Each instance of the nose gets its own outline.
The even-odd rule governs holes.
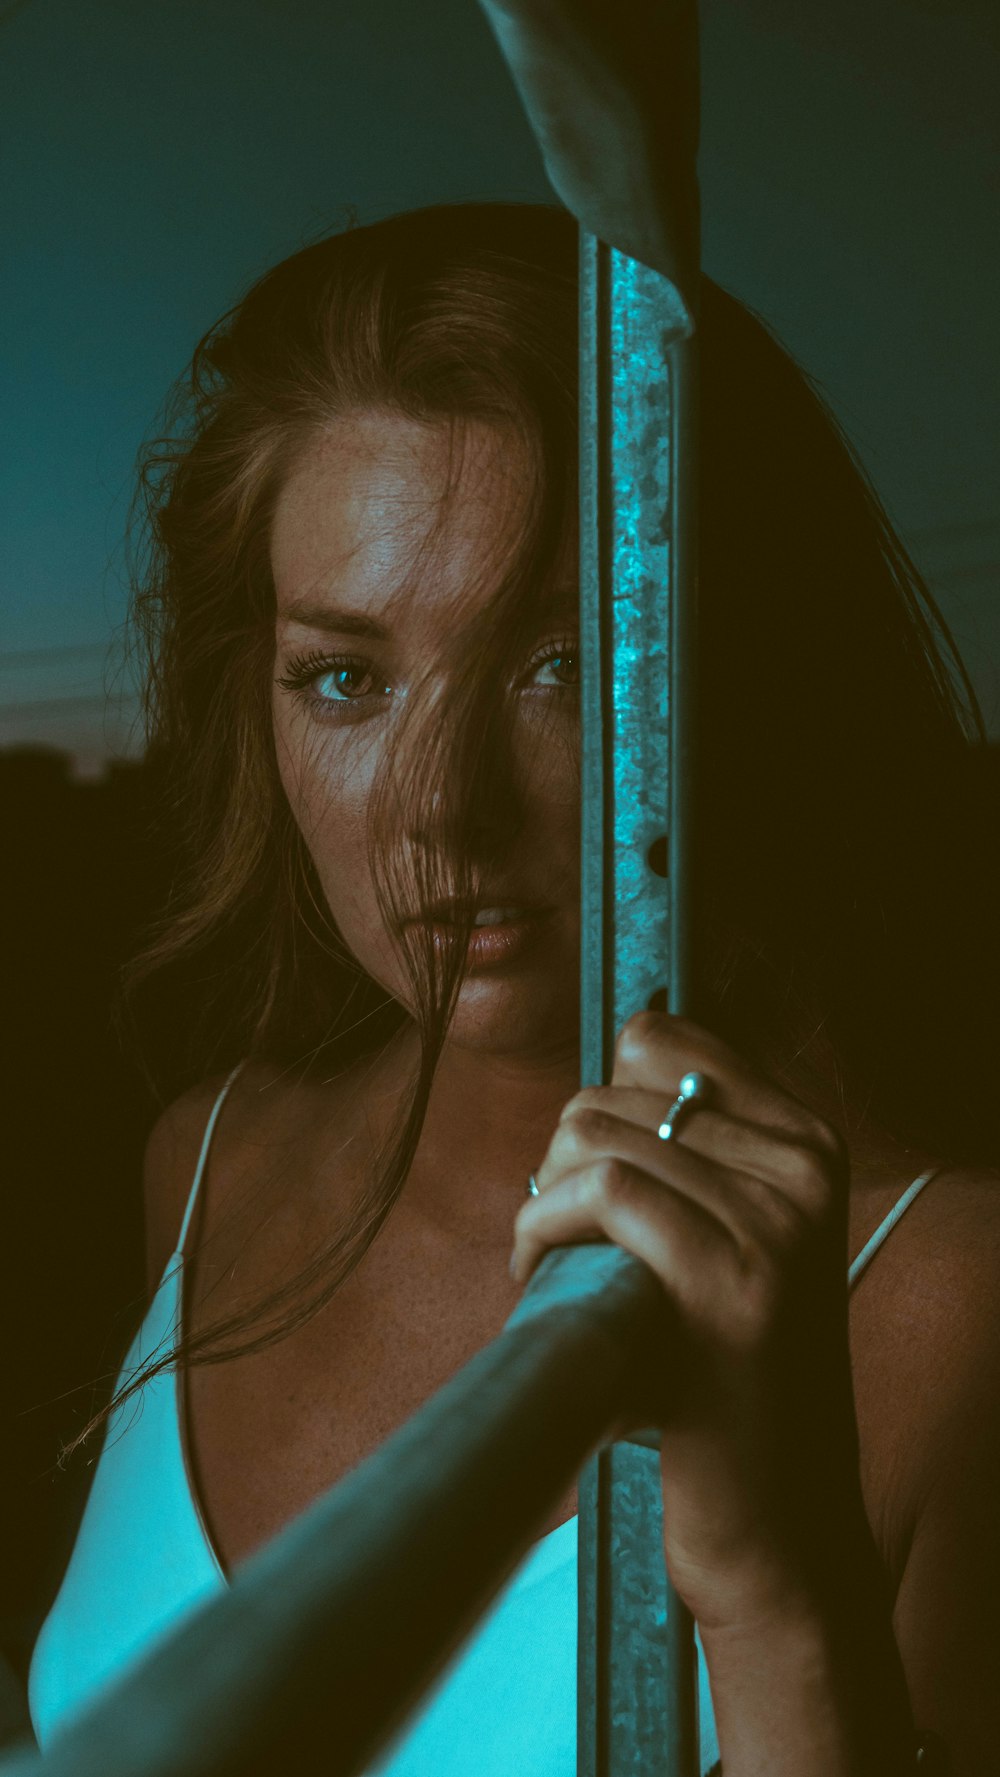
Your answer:
[[[446,751],[434,748],[435,781],[426,785],[406,827],[411,845],[425,848],[434,844],[455,845],[484,859],[505,848],[516,835],[524,820],[524,800],[511,748],[497,718],[475,733],[472,726]]]

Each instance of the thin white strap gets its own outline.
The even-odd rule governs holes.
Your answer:
[[[920,1190],[943,1169],[935,1167],[922,1174],[907,1187],[849,1267],[848,1276],[848,1288],[852,1286]]]
[[[178,1254],[183,1252],[190,1222],[201,1184],[217,1120],[230,1088],[245,1064],[242,1060],[232,1071],[224,1083],[216,1098],[208,1119],[190,1193],[187,1201],[176,1250]]]

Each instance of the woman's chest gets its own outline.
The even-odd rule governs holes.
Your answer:
[[[476,1247],[457,1256],[445,1248],[383,1236],[337,1294],[305,1325],[266,1348],[222,1364],[192,1367],[180,1392],[182,1432],[192,1489],[222,1565],[229,1571],[366,1458],[501,1329],[520,1298],[506,1271],[506,1249]],[[861,1457],[861,1484],[870,1523],[889,1575],[897,1583],[907,1543],[907,1528],[894,1508],[892,1487],[898,1438],[906,1432],[892,1394],[892,1336],[880,1307],[886,1297],[867,1283],[865,1293],[851,1298],[849,1337]],[[189,1310],[193,1330],[229,1307],[218,1276],[193,1280]],[[559,1502],[543,1529],[552,1529],[576,1510],[575,1489]]]
[[[501,1329],[519,1299],[506,1271],[506,1252],[471,1253],[462,1268],[387,1243],[307,1325],[265,1349],[223,1364],[191,1367],[180,1395],[185,1452],[193,1491],[223,1567],[229,1571],[368,1456]],[[553,1528],[576,1510],[573,1491],[543,1528]]]

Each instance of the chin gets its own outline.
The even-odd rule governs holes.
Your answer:
[[[515,1055],[537,1050],[551,1051],[579,1047],[579,980],[575,971],[568,980],[538,979],[526,975],[519,980],[484,974],[467,976],[462,984],[447,1034],[447,1042],[464,1048],[501,1055]]]

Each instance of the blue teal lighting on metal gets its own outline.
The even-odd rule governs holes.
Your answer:
[[[693,659],[696,591],[694,481],[694,344],[690,314],[667,279],[584,234],[581,241],[581,626],[583,666],[581,1084],[610,1081],[615,1035],[632,1014],[655,1002],[681,1013],[687,1000],[687,829],[692,758],[685,681]],[[605,1449],[581,1478],[578,1777],[698,1777],[698,1729],[693,1624],[665,1575],[657,1439]]]

